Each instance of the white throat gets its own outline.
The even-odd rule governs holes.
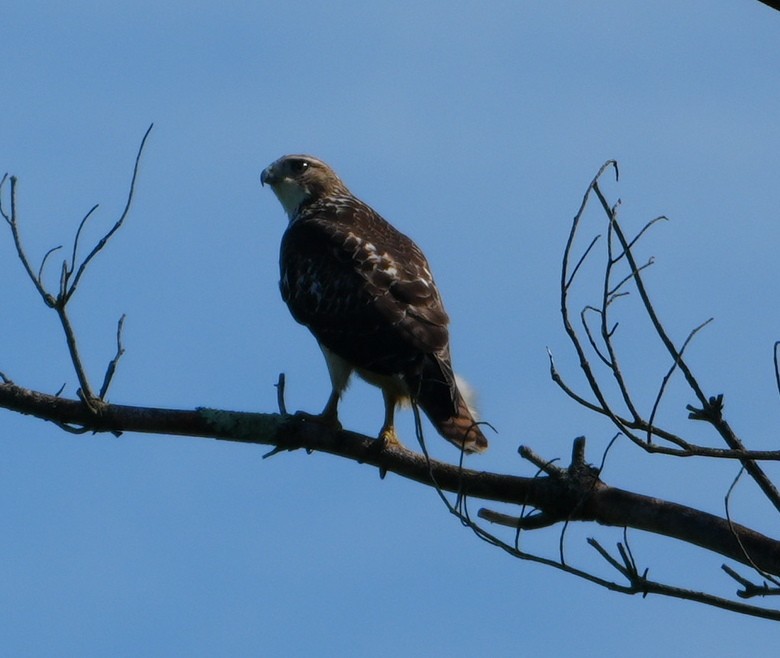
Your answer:
[[[307,196],[307,191],[291,181],[287,180],[283,180],[272,187],[274,192],[288,216],[288,220],[292,220],[295,212]]]

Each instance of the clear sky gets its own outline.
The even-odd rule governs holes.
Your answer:
[[[780,330],[777,291],[780,200],[780,14],[750,0],[559,2],[40,2],[4,3],[0,28],[0,170],[19,176],[18,201],[24,239],[36,263],[50,247],[69,243],[82,216],[95,203],[101,204],[85,236],[94,240],[114,221],[124,202],[135,153],[147,125],[155,124],[144,156],[132,214],[107,251],[93,263],[71,311],[90,374],[97,383],[114,351],[115,321],[126,312],[125,354],[109,398],[114,403],[275,411],[277,373],[286,372],[288,407],[318,412],[329,393],[327,374],[316,343],[289,315],[278,294],[277,248],[286,220],[272,192],[259,186],[260,170],[283,153],[310,152],[331,163],[354,192],[418,242],[429,257],[450,314],[454,365],[478,391],[482,416],[498,428],[488,454],[468,460],[473,467],[529,475],[535,471],[515,453],[522,442],[548,458],[568,458],[572,438],[587,434],[591,459],[598,461],[614,430],[569,402],[549,379],[546,346],[578,387],[577,363],[560,324],[558,290],[561,251],[585,187],[605,159],[619,159],[622,182],[605,184],[630,230],[661,213],[673,219],[648,235],[640,253],[657,258],[647,281],[675,338],[712,315],[717,319],[691,347],[691,361],[708,393],[725,392],[729,419],[750,447],[776,448],[780,409],[770,357]],[[334,457],[294,453],[263,460],[264,447],[160,436],[72,436],[39,421],[0,411],[0,654],[36,656],[262,656],[759,655],[778,643],[777,625],[664,598],[629,598],[536,565],[517,561],[481,542],[446,512],[434,491]],[[22,386],[73,396],[77,385],[56,319],[40,302],[16,259],[8,233],[0,233],[0,369]],[[720,512],[737,467],[648,457],[619,440],[603,474],[607,483]],[[732,588],[717,557],[636,532],[630,535],[636,558],[657,578],[727,594]],[[648,409],[665,368],[634,305],[626,299],[619,336],[633,388]],[[354,383],[342,405],[342,421],[351,429],[373,434],[381,425],[381,395],[364,383]],[[570,561],[616,578],[584,542],[591,535],[611,546],[622,537],[614,528],[571,527],[565,547]],[[780,535],[776,518],[745,480],[734,493],[733,514],[771,535]],[[669,423],[704,440],[707,432],[684,419],[691,394],[677,386],[662,413]],[[524,537],[528,549],[556,555],[558,529]],[[458,454],[430,430],[427,441],[435,456],[453,461]],[[404,413],[399,432],[412,444],[410,415]],[[604,229],[593,212],[587,231]]]

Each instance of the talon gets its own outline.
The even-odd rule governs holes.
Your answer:
[[[337,416],[329,414],[313,414],[302,411],[296,411],[293,416],[307,422],[313,422],[325,426],[334,431],[341,431],[343,428]]]
[[[381,448],[392,447],[404,449],[404,447],[398,438],[398,437],[394,427],[383,428],[377,438]]]
[[[370,446],[368,450],[370,455],[377,455],[387,449],[405,450],[405,448],[401,443],[398,438],[394,428],[383,428],[380,432],[376,440]],[[380,478],[384,479],[387,470],[380,466]]]

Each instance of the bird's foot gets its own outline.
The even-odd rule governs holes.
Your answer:
[[[389,428],[383,428],[378,437],[378,446],[380,449],[389,448],[397,448],[404,449],[403,445],[398,438],[394,426]]]
[[[383,427],[377,439],[371,443],[368,449],[369,460],[373,458],[377,458],[382,454],[384,450],[389,448],[402,451],[406,450],[399,440],[393,427],[388,428]],[[387,467],[379,464],[379,472],[381,480],[385,478],[387,471]]]
[[[293,417],[309,422],[313,422],[325,426],[333,431],[341,431],[343,428],[337,416],[330,414],[313,414],[302,411],[296,411]]]

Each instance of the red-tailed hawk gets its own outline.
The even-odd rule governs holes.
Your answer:
[[[280,291],[294,318],[312,331],[325,355],[333,390],[319,419],[338,426],[337,405],[353,371],[382,390],[385,404],[385,418],[378,438],[395,443],[394,414],[396,406],[411,399],[416,402],[444,438],[468,452],[485,451],[488,442],[476,423],[456,383],[451,364],[447,326],[449,321],[425,256],[413,241],[398,231],[370,207],[355,197],[327,164],[309,155],[286,155],[262,171],[261,182],[271,187],[290,219],[282,240],[280,256]]]

